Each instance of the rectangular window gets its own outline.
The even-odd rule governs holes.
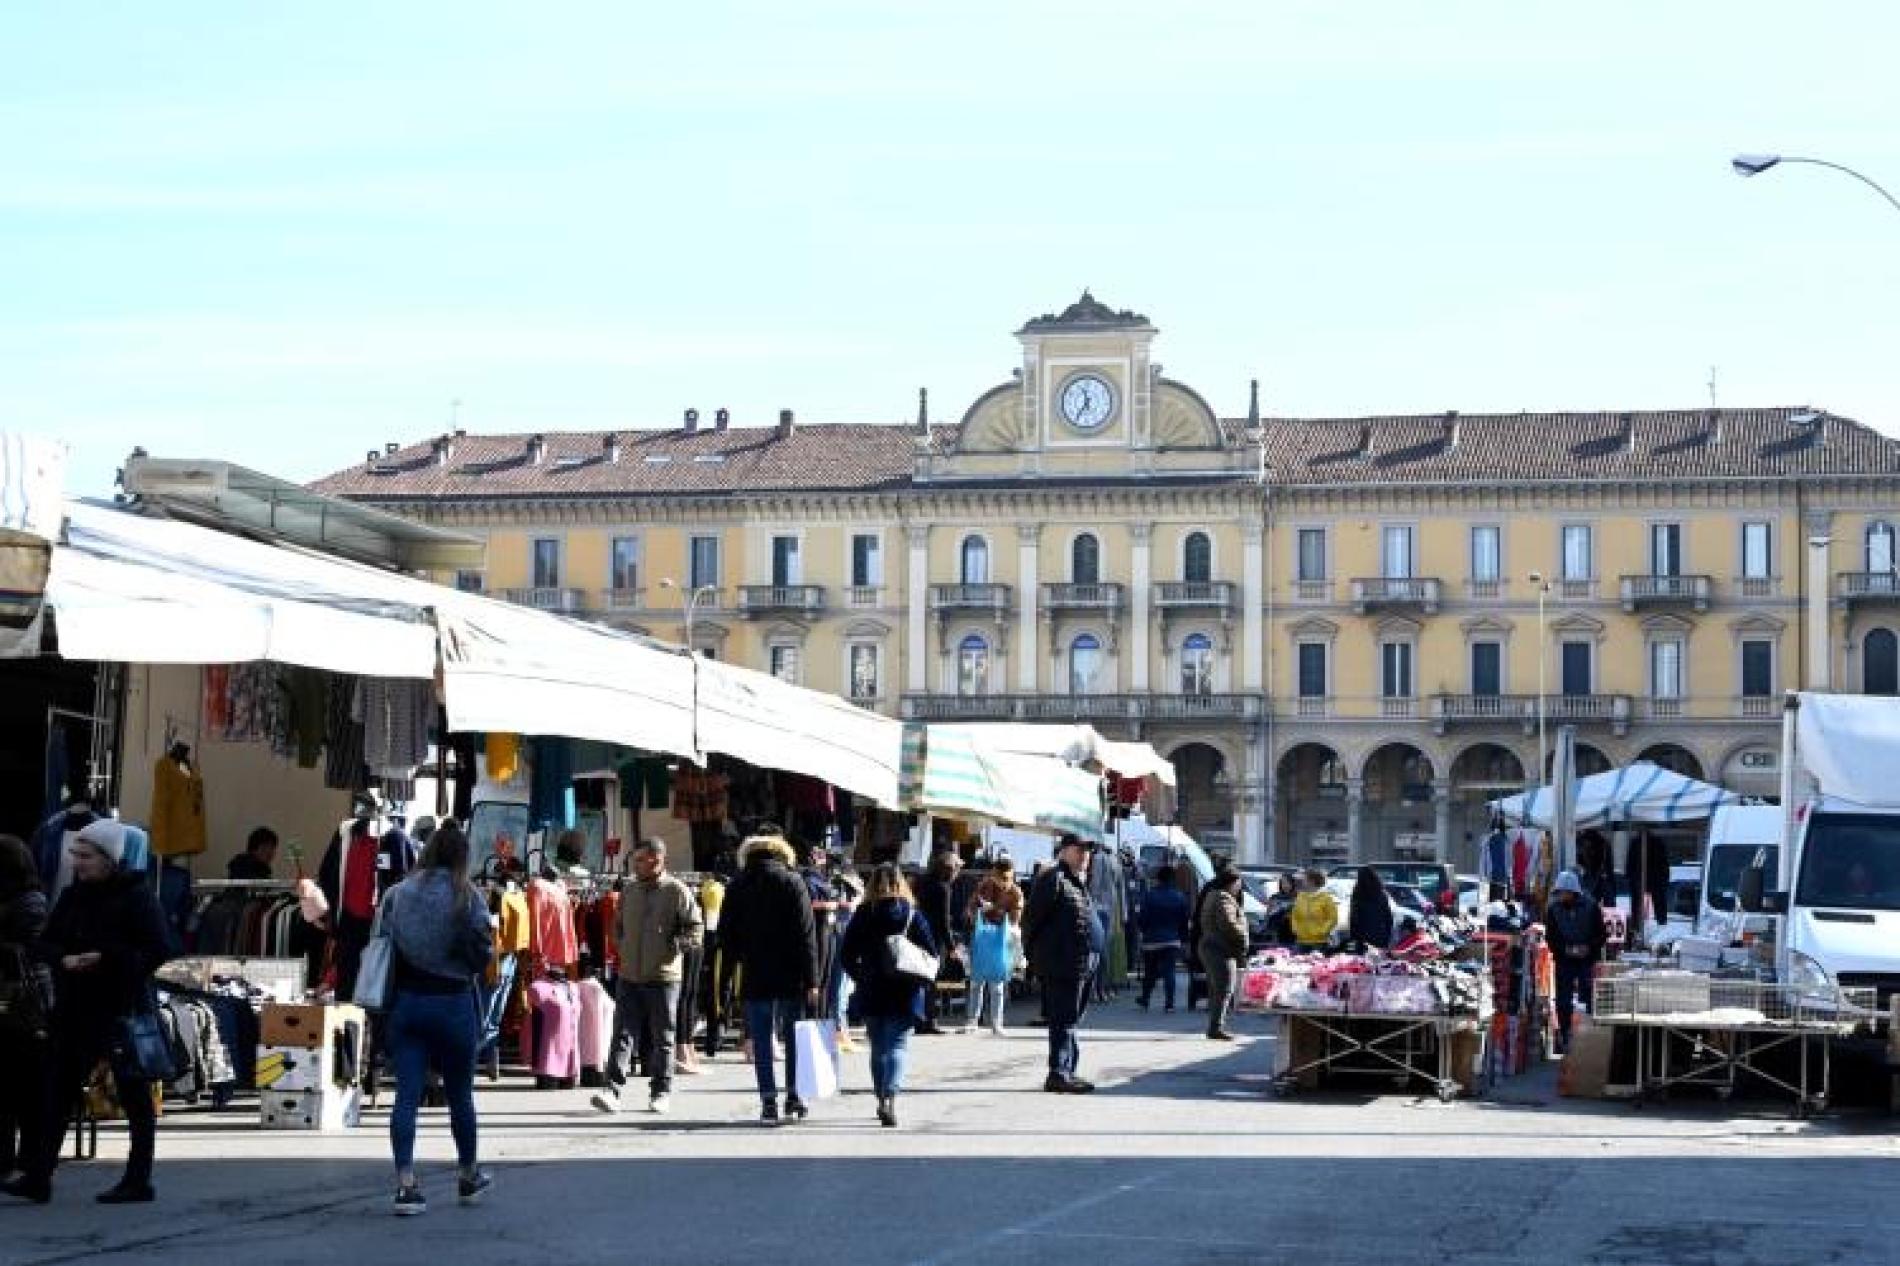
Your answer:
[[[1325,529],[1313,528],[1298,529],[1297,544],[1297,580],[1304,582],[1322,582],[1327,579],[1326,534]]]
[[[849,682],[850,698],[860,701],[873,700],[879,697],[879,650],[877,646],[868,644],[852,645],[849,652]]]
[[[989,647],[981,638],[973,636],[965,639],[959,648],[957,665],[958,673],[958,694],[966,697],[987,695],[989,687]]]
[[[880,537],[873,534],[857,534],[852,537],[852,575],[851,584],[855,587],[875,587],[883,584]]]
[[[1650,552],[1651,574],[1660,577],[1679,577],[1682,573],[1682,526],[1675,523],[1651,524],[1651,543]]]
[[[1742,577],[1750,579],[1769,579],[1772,575],[1771,523],[1758,521],[1744,523],[1742,542]]]
[[[1328,695],[1327,679],[1327,646],[1323,643],[1305,642],[1298,645],[1298,693],[1301,698],[1319,699]]]
[[[798,684],[799,680],[800,656],[798,647],[794,645],[777,645],[771,647],[769,653],[769,668],[771,675],[787,683]]]
[[[1564,525],[1562,532],[1562,580],[1576,582],[1588,581],[1594,578],[1591,526],[1582,524]]]
[[[720,582],[720,542],[718,537],[697,535],[690,538],[689,546],[689,585],[694,590],[707,586],[717,586]]]
[[[1382,531],[1382,577],[1389,579],[1402,579],[1411,578],[1413,574],[1413,532],[1411,527],[1400,525],[1388,525]]]
[[[1741,642],[1742,693],[1745,698],[1764,698],[1773,694],[1773,662],[1774,644],[1771,640],[1749,639]]]
[[[1561,693],[1566,696],[1586,696],[1593,693],[1592,648],[1589,643],[1580,641],[1569,641],[1561,644]]]
[[[639,589],[640,558],[639,537],[614,537],[611,542],[610,565],[610,588],[624,593]]]
[[[1410,642],[1387,642],[1381,644],[1381,684],[1383,697],[1390,699],[1413,698],[1412,654],[1414,649]]]
[[[1502,694],[1502,665],[1501,644],[1494,641],[1477,641],[1470,645],[1471,675],[1471,690],[1474,695],[1492,697]]]
[[[478,594],[485,592],[485,581],[483,572],[476,570],[461,570],[456,573],[455,586],[458,591]]]
[[[772,585],[777,588],[800,584],[800,542],[797,536],[773,536],[772,541]]]
[[[1660,700],[1679,700],[1683,693],[1683,643],[1677,639],[1653,641],[1650,645],[1650,680],[1652,698]]]
[[[1501,529],[1495,525],[1482,525],[1471,528],[1471,579],[1482,584],[1491,584],[1501,579]]]
[[[541,589],[559,588],[561,584],[561,541],[556,538],[536,538],[532,544],[532,583],[534,588]]]

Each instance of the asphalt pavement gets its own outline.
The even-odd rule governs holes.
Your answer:
[[[1125,1002],[1096,1010],[1085,1027],[1083,1072],[1102,1083],[1093,1097],[1044,1094],[1042,1032],[919,1038],[899,1131],[876,1126],[863,1054],[848,1058],[846,1095],[817,1105],[806,1124],[761,1129],[748,1066],[731,1054],[677,1083],[672,1114],[595,1114],[584,1091],[536,1091],[516,1079],[480,1090],[484,1155],[498,1182],[483,1207],[456,1207],[445,1114],[426,1112],[422,1148],[431,1212],[416,1220],[391,1217],[385,1111],[372,1112],[361,1130],[329,1135],[260,1131],[251,1111],[170,1111],[160,1125],[157,1204],[101,1209],[90,1195],[114,1181],[124,1137],[108,1126],[98,1162],[64,1166],[50,1207],[0,1203],[0,1263],[310,1263],[314,1266],[588,1262],[939,1264],[1358,1263],[1578,1263],[1746,1266],[1756,1263],[1900,1263],[1899,1151],[1891,1117],[1853,1113],[1797,1122],[1778,1104],[1683,1100],[1645,1107],[1558,1099],[1552,1069],[1502,1083],[1487,1100],[1450,1103],[1384,1086],[1340,1087],[1281,1100],[1270,1093],[1266,1023],[1243,1017],[1235,1045],[1205,1041],[1199,1016],[1140,1013]]]

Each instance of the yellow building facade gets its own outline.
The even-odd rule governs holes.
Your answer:
[[[731,427],[723,410],[670,427],[601,434],[450,435],[375,452],[318,488],[485,537],[486,568],[442,580],[685,643],[907,719],[1085,721],[1115,737],[1144,737],[1176,760],[1180,822],[1210,845],[1249,860],[1345,861],[1431,855],[1471,868],[1487,799],[1522,788],[1565,726],[1575,726],[1585,772],[1644,758],[1760,796],[1776,792],[1780,692],[1803,685],[1900,694],[1900,446],[1851,420],[1804,409],[1310,419],[1218,415],[1195,389],[1166,378],[1150,358],[1156,327],[1087,297],[1021,327],[1015,371],[947,425],[920,413],[915,426],[802,425],[788,411],[771,427]]]

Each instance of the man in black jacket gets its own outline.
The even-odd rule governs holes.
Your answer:
[[[747,839],[742,850],[742,871],[724,895],[719,930],[727,980],[738,969],[747,1033],[751,1041],[763,1124],[776,1125],[782,1120],[777,1103],[773,1043],[775,1033],[785,1046],[786,1101],[783,1120],[799,1121],[808,1114],[797,1094],[794,1026],[808,1008],[815,1012],[819,1004],[819,953],[813,912],[806,883],[794,868],[795,852],[783,837],[761,835]]]
[[[1554,960],[1560,1052],[1567,1052],[1577,998],[1581,998],[1586,1009],[1590,1007],[1595,968],[1607,943],[1607,930],[1601,907],[1585,894],[1577,874],[1567,870],[1558,876],[1545,920],[1547,943]]]
[[[1101,933],[1086,880],[1094,845],[1066,833],[1057,845],[1056,862],[1035,879],[1024,914],[1022,929],[1026,951],[1042,984],[1044,1014],[1048,1022],[1049,1070],[1044,1087],[1047,1092],[1081,1094],[1094,1090],[1093,1084],[1075,1075],[1080,1055],[1075,1030],[1088,1006],[1090,982],[1102,949],[1096,942]]]

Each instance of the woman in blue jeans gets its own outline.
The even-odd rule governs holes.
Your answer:
[[[398,1183],[393,1212],[402,1217],[424,1213],[428,1207],[413,1166],[417,1121],[430,1067],[439,1073],[448,1104],[458,1160],[458,1198],[463,1205],[477,1204],[493,1183],[478,1165],[476,1112],[472,1090],[482,1027],[478,978],[491,958],[493,922],[484,900],[467,879],[468,841],[460,829],[449,823],[434,833],[417,871],[386,894],[378,917],[393,946],[393,994],[386,1028],[398,1083],[390,1130]]]
[[[895,1100],[904,1087],[909,1039],[913,1028],[924,1020],[924,982],[890,973],[887,952],[888,937],[901,935],[929,955],[938,953],[927,920],[916,912],[906,880],[895,865],[883,864],[872,872],[863,903],[847,927],[841,953],[844,969],[857,987],[852,999],[853,1012],[864,1020],[871,1047],[870,1061],[879,1123],[888,1129],[897,1127]]]

